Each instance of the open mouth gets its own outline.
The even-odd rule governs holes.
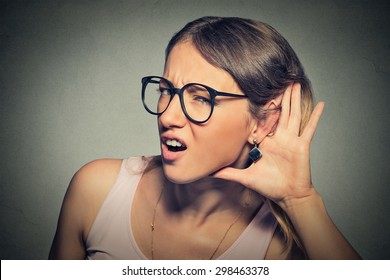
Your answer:
[[[177,140],[175,139],[169,139],[165,141],[165,143],[169,151],[173,152],[177,152],[186,150],[187,148],[186,146]]]

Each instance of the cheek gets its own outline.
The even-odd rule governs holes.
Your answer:
[[[207,133],[199,133],[194,135],[203,135],[198,137],[203,139],[195,139],[195,142],[202,143],[203,151],[201,152],[202,156],[207,158],[210,162],[225,166],[230,164],[237,160],[241,153],[243,148],[246,144],[249,133],[248,125],[245,116],[241,116],[241,119],[236,117],[231,116],[231,117],[225,119],[221,118],[218,120],[225,120],[212,123],[207,127],[203,127]]]

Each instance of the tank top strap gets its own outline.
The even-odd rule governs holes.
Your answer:
[[[133,236],[130,222],[132,201],[139,182],[146,167],[151,158],[144,157],[133,157],[123,160],[120,170],[113,186],[103,203],[92,226],[86,241],[87,255],[87,259],[143,259],[145,258],[136,245]]]

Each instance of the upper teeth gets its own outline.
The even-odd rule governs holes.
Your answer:
[[[179,147],[183,146],[182,145],[181,143],[176,140],[172,139],[174,140],[167,140],[166,143],[168,146]]]

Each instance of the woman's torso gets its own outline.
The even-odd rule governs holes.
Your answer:
[[[150,258],[151,242],[152,237],[150,225],[153,219],[154,210],[160,191],[153,183],[161,172],[156,171],[154,176],[143,176],[145,168],[149,164],[150,158],[137,157],[123,160],[119,173],[111,190],[105,199],[92,225],[86,241],[87,259],[146,259]],[[223,253],[218,255],[218,259],[264,259],[276,226],[276,221],[269,208],[268,203],[264,203],[247,226],[243,228]],[[166,248],[158,253],[162,259],[169,246],[161,246],[162,241],[155,231],[154,242],[159,241],[160,245],[156,244],[154,249]],[[167,244],[175,245],[175,235],[180,235],[180,231],[173,229],[171,238],[164,238]],[[146,211],[136,212],[144,207]],[[216,247],[215,243],[209,248]],[[210,255],[205,255],[206,260]],[[220,234],[225,232],[224,228]]]

